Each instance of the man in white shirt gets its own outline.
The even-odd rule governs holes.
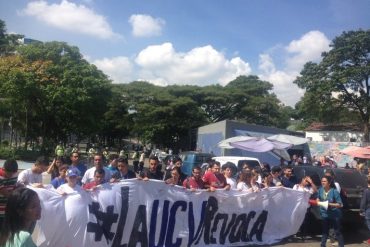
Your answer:
[[[91,168],[86,171],[82,179],[82,184],[85,184],[90,182],[94,180],[94,174],[96,169],[104,169],[105,173],[104,181],[107,182],[111,179],[111,174],[110,170],[106,167],[103,166],[102,154],[95,154],[94,157],[94,167]]]
[[[36,162],[33,164],[31,168],[22,171],[18,176],[18,183],[20,183],[24,185],[33,185],[36,187],[42,187],[42,176],[41,174],[46,171],[49,165],[49,163],[48,159],[43,156],[37,158]]]

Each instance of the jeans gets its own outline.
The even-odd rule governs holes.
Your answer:
[[[368,209],[366,209],[365,214],[365,218],[368,229],[370,230],[370,208]]]
[[[341,234],[340,227],[341,225],[340,220],[339,218],[331,219],[327,218],[323,218],[322,221],[322,230],[321,247],[325,247],[326,246],[326,242],[328,238],[329,230],[331,227],[333,228],[338,242],[338,246],[341,247],[345,246],[344,245],[343,235]]]

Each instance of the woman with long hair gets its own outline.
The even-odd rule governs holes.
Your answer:
[[[11,247],[23,246],[24,247],[36,247],[36,246],[31,237],[35,223],[41,218],[41,207],[39,198],[36,192],[30,189],[22,187],[17,189],[9,196],[6,208],[6,214],[0,234],[0,246]]]
[[[327,176],[323,176],[321,180],[321,186],[318,191],[318,201],[323,202],[327,202],[328,206],[327,208],[320,206],[320,212],[322,220],[322,232],[321,247],[326,247],[326,242],[329,234],[329,230],[331,227],[335,229],[334,230],[336,237],[338,241],[338,246],[343,247],[344,245],[343,236],[340,229],[341,224],[340,221],[342,215],[341,210],[343,204],[339,193],[336,189],[331,186],[332,181],[332,177]]]
[[[253,176],[251,171],[247,171],[243,170],[240,174],[239,179],[237,185],[237,189],[241,191],[245,191],[252,192],[253,190],[251,183],[252,177]]]

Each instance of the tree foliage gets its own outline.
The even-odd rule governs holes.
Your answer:
[[[318,64],[310,62],[305,65],[299,76],[294,82],[300,87],[307,90],[304,97],[298,106],[302,114],[310,119],[320,119],[325,122],[341,120],[341,116],[352,116],[355,112],[363,124],[364,128],[365,140],[369,141],[370,87],[369,83],[370,65],[370,31],[359,30],[346,32],[332,40],[331,51],[322,53],[322,61]]]
[[[19,45],[19,41],[22,37],[23,39],[23,35],[15,34],[10,34],[6,33],[6,25],[4,21],[0,19],[0,56],[4,56],[13,54],[15,50]]]
[[[76,47],[72,47],[62,42],[50,42],[48,43],[40,43],[19,47],[17,55],[9,56],[0,58],[0,91],[4,98],[12,102],[11,114],[16,128],[23,132],[27,139],[31,137],[42,136],[45,146],[57,141],[66,141],[69,135],[75,135],[80,138],[101,132],[102,119],[107,107],[107,102],[110,97],[110,83],[106,76],[93,65],[84,60]]]

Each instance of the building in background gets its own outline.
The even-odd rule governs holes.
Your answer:
[[[222,149],[216,145],[221,141],[228,138],[241,135],[257,137],[267,137],[278,134],[286,134],[301,137],[305,137],[305,134],[301,132],[296,132],[283,129],[243,123],[231,120],[226,120],[214,123],[198,128],[197,141],[197,151],[212,153],[217,156],[246,156],[258,158],[261,162],[265,162],[271,165],[278,165],[280,161],[280,157],[276,154],[272,152],[256,153],[258,152],[251,152],[235,148],[233,149]],[[290,155],[296,154],[300,156],[305,156],[310,157],[310,151],[307,144],[301,144],[287,150]]]

